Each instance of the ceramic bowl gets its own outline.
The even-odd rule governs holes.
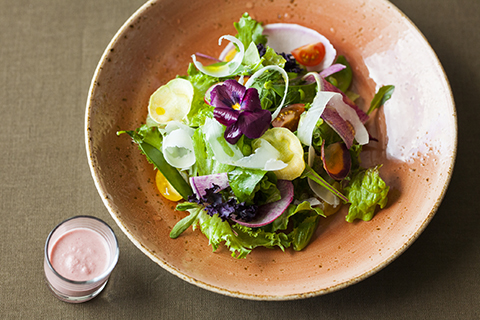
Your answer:
[[[216,0],[186,1],[163,0],[146,2],[123,26],[114,37],[101,59],[91,85],[86,112],[86,145],[92,175],[104,203],[114,219],[132,242],[151,259],[173,274],[195,285],[228,296],[259,300],[288,300],[321,295],[352,285],[375,273],[390,263],[414,242],[432,219],[446,191],[455,161],[457,132],[455,107],[448,82],[438,59],[424,37],[408,18],[389,2],[382,0],[341,0],[323,1],[259,0],[252,2]],[[213,253],[206,238],[198,231],[188,230],[175,240],[169,238],[170,229],[185,215],[174,211],[175,203],[163,199],[156,190],[153,168],[126,135],[117,136],[116,131],[135,129],[145,121],[149,96],[160,86],[178,74],[186,74],[192,53],[200,52],[217,57],[223,48],[216,45],[219,37],[226,34],[236,34],[233,25],[245,11],[264,23],[297,23],[314,29],[329,38],[339,53],[345,55],[352,65],[355,81],[352,89],[362,96],[358,103],[363,109],[367,108],[376,90],[382,85],[392,84],[396,87],[393,98],[367,123],[371,134],[378,139],[367,146],[362,158],[364,167],[383,162],[381,175],[391,188],[388,205],[369,222],[345,223],[345,210],[322,221],[309,246],[304,251],[256,249],[245,259],[237,260],[223,246]]]

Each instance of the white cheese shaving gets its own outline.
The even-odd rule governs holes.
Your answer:
[[[244,46],[242,42],[233,36],[229,35],[225,35],[219,38],[219,45],[221,45],[222,40],[226,39],[236,44],[239,50],[235,56],[232,60],[224,64],[219,64],[204,66],[201,62],[197,61],[196,56],[192,55],[193,61],[198,70],[208,75],[219,78],[226,77],[233,75],[237,69],[241,66],[245,53]]]

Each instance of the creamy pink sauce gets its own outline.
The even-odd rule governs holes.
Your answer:
[[[50,261],[52,266],[59,274],[68,279],[76,281],[83,281],[90,280],[102,274],[108,266],[109,258],[109,251],[105,239],[98,233],[89,229],[80,228],[71,230],[60,237],[52,247],[50,255]]]

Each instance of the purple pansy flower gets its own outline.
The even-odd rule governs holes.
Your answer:
[[[271,112],[267,110],[262,109],[257,89],[253,88],[248,89],[234,80],[226,80],[222,85],[218,85],[212,90],[211,97],[211,105],[215,107],[214,112],[214,118],[219,122],[227,127],[224,136],[227,142],[231,144],[235,144],[243,134],[249,138],[254,139],[261,137],[270,126],[271,118]]]

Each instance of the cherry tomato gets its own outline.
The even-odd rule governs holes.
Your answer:
[[[182,197],[173,187],[170,183],[164,176],[159,169],[158,171],[157,169],[156,178],[156,184],[157,188],[162,195],[164,197],[169,200],[174,201],[178,201],[182,199]]]
[[[294,104],[286,107],[282,109],[278,116],[272,121],[272,127],[285,127],[293,132],[297,130],[298,125],[301,114],[305,111],[304,104]]]
[[[299,64],[306,66],[314,66],[320,64],[323,60],[325,56],[325,47],[322,42],[317,42],[319,43],[308,44],[301,47],[295,49],[291,52],[294,57]]]

